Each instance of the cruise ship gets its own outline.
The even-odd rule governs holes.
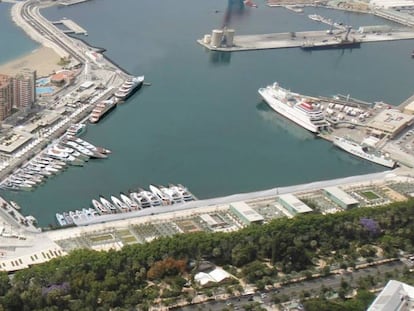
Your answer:
[[[143,84],[144,80],[144,76],[139,76],[128,80],[123,83],[115,93],[114,96],[120,100],[124,101],[126,100],[136,92],[136,91],[140,89]]]
[[[104,100],[98,103],[92,111],[89,120],[92,123],[96,123],[108,113],[113,109],[116,107],[116,100],[112,99],[108,100]]]
[[[361,158],[365,159],[372,162],[386,167],[393,168],[396,166],[396,162],[388,157],[387,155],[380,152],[368,146],[364,146],[353,141],[346,139],[342,137],[338,137],[334,136],[333,144],[341,149]]]
[[[274,84],[265,88],[260,88],[258,91],[259,93],[271,108],[283,116],[294,122],[313,133],[318,133],[323,130],[328,128],[329,125],[325,118],[324,114],[320,107],[320,103],[313,103],[305,99],[299,94],[291,92],[281,87],[275,82]]]

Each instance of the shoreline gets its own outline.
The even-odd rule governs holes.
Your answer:
[[[58,65],[60,58],[67,56],[66,52],[56,45],[44,40],[42,37],[38,37],[37,34],[32,31],[28,27],[18,14],[19,8],[23,3],[19,2],[13,5],[10,11],[10,17],[16,26],[22,29],[26,36],[30,39],[40,44],[39,47],[27,53],[0,64],[0,74],[13,75],[25,68],[29,68],[33,70],[36,70],[38,77],[43,77],[51,75],[54,72],[62,69],[62,66]]]
[[[55,72],[62,69],[58,64],[60,57],[52,48],[46,47],[42,45],[35,49],[17,58],[15,58],[4,63],[0,64],[0,73],[8,75],[14,75],[24,68],[29,68],[36,71],[38,77],[43,77],[51,75],[55,70]]]

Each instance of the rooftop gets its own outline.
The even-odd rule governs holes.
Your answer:
[[[324,188],[325,191],[330,194],[334,196],[341,201],[347,205],[354,205],[359,203],[358,201],[349,195],[344,191],[341,189],[337,187],[327,187],[329,188]]]
[[[28,134],[18,133],[20,134],[12,132],[11,134],[4,137],[0,140],[0,151],[8,153],[12,153],[13,152],[27,142],[32,139],[32,136]]]
[[[286,194],[278,196],[280,197],[278,198],[283,201],[290,206],[299,213],[303,213],[312,212],[312,209],[304,203],[297,198],[297,197],[292,194]]]
[[[236,203],[231,203],[231,207],[232,207],[250,222],[259,222],[264,220],[263,216],[261,215],[244,202],[234,202]]]
[[[395,109],[387,109],[382,111],[376,116],[367,124],[370,128],[378,130],[387,133],[393,134],[399,131],[403,127],[407,125],[413,121],[414,116],[412,115],[405,114]]]
[[[395,310],[406,311],[411,310],[414,306],[414,287],[404,283],[394,280],[390,280],[384,288],[366,311],[382,311]]]

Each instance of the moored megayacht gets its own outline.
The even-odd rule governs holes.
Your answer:
[[[359,157],[380,165],[391,168],[395,167],[397,163],[386,154],[372,147],[365,145],[357,143],[349,139],[344,138],[335,136],[333,140],[333,144],[339,148],[347,152]]]
[[[124,101],[128,99],[131,96],[138,90],[140,89],[143,84],[144,80],[144,76],[137,76],[139,77],[134,77],[130,79],[129,79],[122,84],[114,94],[114,96],[120,100],[120,101]]]

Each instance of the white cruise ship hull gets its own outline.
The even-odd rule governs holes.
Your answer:
[[[294,108],[287,105],[281,102],[270,94],[268,88],[261,88],[258,92],[270,107],[275,111],[281,115],[292,121],[313,133],[319,133],[319,128],[308,119],[304,116],[298,114],[294,109]]]
[[[365,152],[359,144],[352,142],[340,137],[334,137],[333,144],[343,150],[356,156],[367,160],[372,162],[386,167],[393,168],[396,166],[396,162],[393,160],[385,157],[381,155],[377,155]]]

